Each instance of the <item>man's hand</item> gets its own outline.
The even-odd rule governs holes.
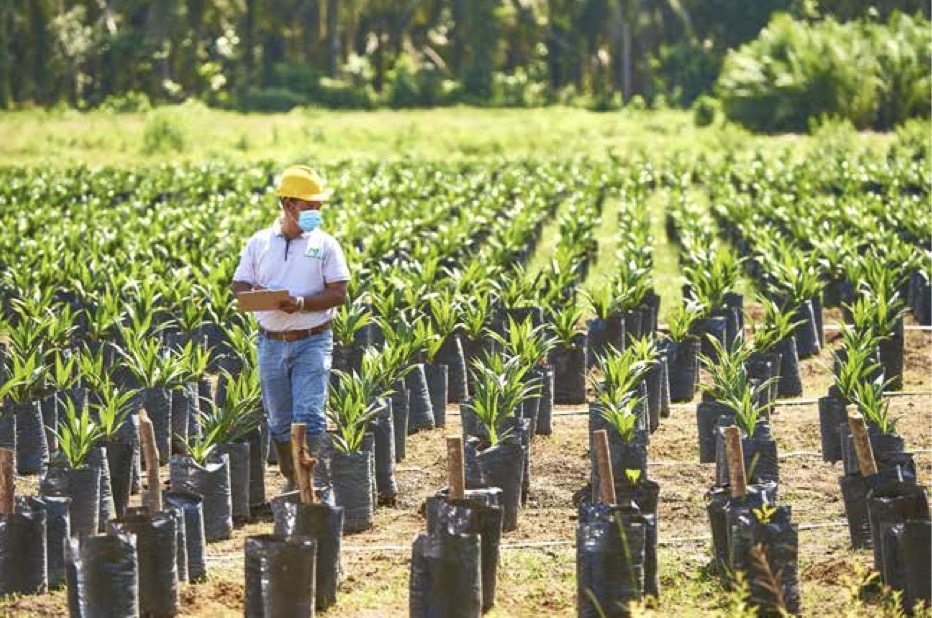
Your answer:
[[[293,296],[289,296],[288,299],[284,300],[279,303],[279,309],[287,313],[291,314],[297,312],[298,310],[297,298]]]

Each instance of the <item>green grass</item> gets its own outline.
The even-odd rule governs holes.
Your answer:
[[[598,113],[575,108],[553,107],[527,110],[460,107],[430,110],[328,111],[304,108],[281,114],[242,114],[192,105],[160,108],[148,113],[115,114],[103,112],[49,111],[34,110],[0,113],[0,164],[39,165],[128,165],[211,158],[246,160],[268,158],[280,161],[349,159],[422,158],[606,156],[610,151],[623,156],[644,154],[650,157],[678,152],[721,152],[729,145],[760,147],[789,144],[796,148],[814,143],[810,136],[756,137],[734,126],[698,128],[693,125],[691,113],[680,111],[633,111]],[[888,137],[872,135],[864,138],[883,143]]]

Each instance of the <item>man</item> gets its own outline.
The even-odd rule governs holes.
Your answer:
[[[310,454],[320,460],[326,451],[326,427],[324,411],[331,364],[333,339],[330,324],[334,309],[344,302],[350,273],[340,246],[334,238],[321,230],[321,208],[331,194],[325,190],[317,174],[308,166],[292,166],[285,171],[276,190],[281,206],[280,216],[271,227],[258,232],[248,240],[233,278],[232,290],[234,294],[257,289],[287,290],[289,295],[276,310],[254,312],[259,327],[258,344],[258,362],[263,400],[268,414],[269,431],[277,454],[280,470],[286,481],[283,492],[295,489],[294,465],[290,443],[290,429],[293,422],[306,423]],[[321,477],[326,478],[326,464],[321,460]]]

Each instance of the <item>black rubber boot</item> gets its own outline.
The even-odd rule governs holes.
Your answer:
[[[287,493],[295,490],[296,486],[295,479],[295,472],[293,458],[290,441],[273,441],[281,474],[285,478],[285,482],[282,487],[280,493]]]

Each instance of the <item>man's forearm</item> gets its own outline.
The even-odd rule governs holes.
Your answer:
[[[345,299],[345,292],[337,289],[326,289],[319,294],[304,296],[304,307],[305,311],[321,311],[342,305]]]
[[[243,292],[247,292],[253,290],[255,286],[247,282],[241,281],[234,281],[231,286],[231,290],[234,295]]]

